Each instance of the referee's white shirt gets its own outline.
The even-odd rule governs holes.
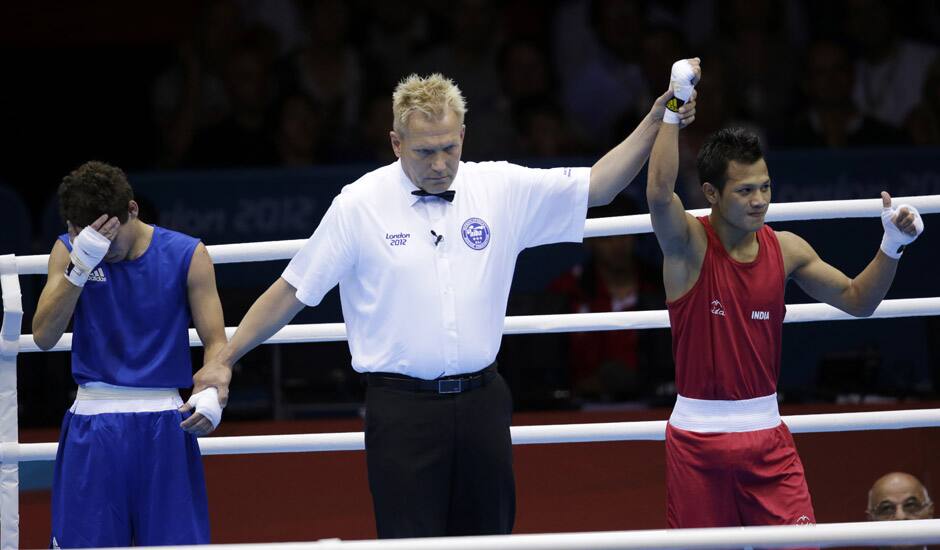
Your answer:
[[[297,289],[296,297],[308,306],[316,306],[333,286],[339,283],[342,307],[354,369],[360,372],[391,372],[426,379],[478,371],[495,361],[503,330],[506,307],[517,256],[524,248],[557,242],[580,242],[583,238],[591,168],[530,169],[504,162],[461,163],[451,189],[457,193],[452,203],[436,198],[422,198],[410,194],[417,189],[404,172],[399,161],[369,173],[345,187],[334,200],[315,231],[285,269],[282,277]]]

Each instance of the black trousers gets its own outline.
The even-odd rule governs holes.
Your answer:
[[[515,493],[510,432],[512,405],[511,395],[505,382],[498,374],[488,385],[458,394],[442,394],[373,386],[367,388],[365,433],[368,474],[379,538],[392,538],[500,534],[511,534],[515,515]]]

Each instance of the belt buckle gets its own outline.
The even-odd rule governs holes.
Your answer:
[[[462,379],[445,379],[443,380],[438,380],[438,393],[441,394],[461,393],[463,390]]]

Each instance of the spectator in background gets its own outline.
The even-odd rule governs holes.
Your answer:
[[[322,115],[312,99],[301,93],[288,94],[281,102],[278,119],[278,127],[275,139],[279,161],[282,166],[301,166],[310,165],[323,160],[324,154],[322,144],[325,130],[322,126]]]
[[[639,398],[661,393],[674,380],[670,336],[667,330],[620,330],[574,333],[568,335],[570,380],[575,400],[605,402]],[[565,295],[570,313],[614,312],[664,309],[665,296],[658,269],[642,260],[637,249],[638,238],[634,234],[586,239],[589,257],[550,284],[550,292]],[[610,205],[591,208],[587,218],[595,218],[641,214],[636,202],[622,193]]]
[[[198,168],[240,166],[260,166],[277,164],[277,157],[273,137],[272,107],[277,87],[272,74],[273,42],[269,31],[258,28],[243,35],[227,60],[223,74],[226,94],[229,99],[231,108],[228,116],[220,122],[203,130],[196,135],[186,165]]]
[[[724,29],[718,27],[727,23],[723,9],[748,10],[753,12],[745,18],[753,22],[767,15],[777,18],[774,22],[758,22],[774,29],[771,37],[801,50],[812,32],[808,24],[816,23],[812,14],[820,4],[829,4],[838,5],[838,2],[802,2],[783,0],[760,0],[751,6],[734,6],[730,4],[742,0],[697,0],[657,5],[660,10],[668,6],[668,12],[672,14],[672,19],[663,18],[660,14],[652,16],[658,20],[669,20],[680,25],[683,36],[696,52],[713,46],[712,41],[721,36]]]
[[[533,2],[529,0],[502,0],[501,5],[501,24],[506,30],[507,38],[539,44],[545,44],[543,51],[548,51],[548,44],[551,39],[551,29],[552,21],[556,14],[558,2]]]
[[[501,49],[498,56],[498,65],[503,100],[508,103],[511,110],[517,110],[524,102],[551,94],[555,89],[555,80],[544,48],[534,42],[521,40],[513,40],[505,44]]]
[[[802,86],[807,102],[807,108],[791,125],[783,139],[784,146],[833,148],[894,145],[903,143],[905,137],[897,130],[859,112],[851,97],[853,82],[853,67],[844,47],[833,41],[819,41],[810,46],[806,57]]]
[[[923,99],[914,109],[908,117],[906,124],[912,143],[921,146],[940,146],[940,56],[937,56],[931,64],[924,80]]]
[[[589,5],[590,37],[598,46],[578,64],[567,68],[561,66],[563,104],[569,120],[574,121],[580,138],[596,147],[604,147],[618,139],[623,130],[618,121],[628,118],[637,120],[643,116],[634,111],[639,99],[645,96],[644,80],[640,64],[641,40],[646,13],[645,4],[615,0],[595,0]],[[568,24],[557,28],[557,32],[567,33]]]
[[[449,34],[440,44],[427,50],[416,60],[415,65],[419,72],[432,72],[445,71],[458,81],[464,84],[464,91],[468,97],[478,98],[473,102],[476,110],[491,108],[499,98],[499,76],[497,72],[497,59],[498,49],[503,40],[503,31],[498,24],[501,18],[501,6],[491,0],[457,0],[446,12],[447,19],[445,28],[450,30]]]
[[[366,59],[368,79],[371,83],[369,90],[384,90],[394,85],[399,76],[414,71],[414,59],[420,50],[428,41],[428,29],[430,22],[425,8],[416,0],[401,0],[394,2],[375,2],[367,4],[370,16],[365,22],[363,54]],[[382,120],[382,126],[387,125],[387,121]],[[387,108],[387,97],[383,105]],[[383,143],[383,147],[387,149],[387,143]]]
[[[161,164],[171,167],[178,166],[190,149],[197,132],[218,123],[229,114],[230,102],[223,80],[223,72],[243,27],[242,15],[236,2],[229,0],[215,0],[199,4],[200,12],[192,27],[192,33],[177,46],[177,61],[155,80],[151,96],[155,120],[161,134]]]
[[[247,26],[260,26],[270,30],[274,37],[275,51],[278,56],[287,54],[297,49],[302,43],[305,37],[300,15],[300,9],[295,0],[236,0]]]
[[[863,113],[895,128],[901,128],[912,109],[919,103],[928,67],[937,55],[936,48],[898,36],[894,23],[895,15],[891,6],[879,0],[849,0],[845,6],[847,34],[855,41],[862,55],[856,64],[853,98]]]
[[[867,516],[870,521],[883,521],[933,519],[933,504],[928,494],[927,490],[917,478],[909,474],[900,472],[893,472],[883,476],[877,480],[869,491],[868,498]],[[896,546],[891,548],[912,548],[907,546]],[[881,547],[882,550],[887,550],[888,547]]]
[[[498,70],[498,54],[502,38],[502,30],[498,24],[502,18],[501,13],[502,5],[491,0],[460,0],[451,4],[444,27],[450,29],[450,34],[433,47],[426,50],[415,62],[414,66],[419,74],[438,72],[447,74],[456,81],[460,82],[466,97],[474,97],[473,108],[467,112],[467,122],[473,133],[466,143],[462,154],[469,160],[477,160],[498,155],[513,156],[516,139],[505,120],[506,114],[501,110],[500,76]]]
[[[500,128],[502,133],[510,132],[502,138],[512,142],[505,145],[509,156],[536,157],[565,155],[563,142],[571,142],[571,132],[567,129],[563,114],[550,101],[556,87],[551,67],[544,49],[533,42],[525,40],[513,40],[503,45],[498,56],[498,65],[502,94],[484,133],[488,136],[493,133],[487,128]],[[513,125],[505,124],[507,120],[513,120]]]
[[[396,160],[394,153],[389,146],[389,137],[387,128],[389,123],[389,118],[392,114],[388,104],[388,95],[376,93],[367,99],[361,111],[363,119],[358,129],[357,136],[351,147],[345,148],[339,152],[339,158],[345,162],[361,162],[390,163]]]
[[[518,154],[525,158],[569,157],[585,153],[584,149],[569,128],[562,109],[548,97],[533,98],[521,103],[513,113],[513,117],[519,135]]]
[[[872,521],[925,519],[932,519],[934,509],[927,490],[917,478],[907,473],[899,472],[892,472],[881,477],[874,483],[868,494],[868,507],[867,511],[868,519]]]
[[[362,76],[360,55],[350,36],[350,13],[347,4],[339,0],[309,0],[302,3],[307,32],[308,45],[286,58],[282,76],[282,85],[287,89],[299,90],[321,105],[324,118],[324,126],[332,130],[331,140],[340,148],[350,141],[359,122],[359,110],[362,99]]]
[[[793,101],[795,76],[798,72],[794,50],[799,51],[788,26],[788,19],[797,16],[788,12],[798,9],[799,3],[776,0],[729,0],[716,3],[718,36],[723,37],[718,44],[718,56],[734,66],[733,73],[728,73],[725,84],[743,119],[764,129],[779,127]],[[708,56],[709,63],[716,56]]]

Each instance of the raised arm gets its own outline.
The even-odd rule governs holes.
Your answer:
[[[588,202],[589,207],[604,205],[609,203],[625,188],[631,183],[648,159],[662,121],[668,100],[673,96],[670,91],[656,99],[651,110],[632,133],[623,141],[606,154],[592,166]],[[678,110],[681,127],[686,126],[694,121],[695,113],[695,102],[693,97]],[[696,78],[701,75],[698,58],[688,60],[696,72]]]
[[[651,148],[661,123],[661,116],[656,120],[652,110],[640,123],[636,129],[623,141],[607,153],[593,165],[591,170],[588,203],[589,207],[609,204],[637,175],[649,157]],[[665,102],[661,97],[656,100],[654,109]]]
[[[679,126],[675,124],[664,124],[658,135],[651,155],[646,192],[653,230],[665,256],[669,257],[686,255],[690,240],[691,224],[695,222],[694,218],[686,212],[681,200],[674,191],[678,173],[679,159],[678,142]]]
[[[646,192],[653,230],[664,256],[663,274],[667,300],[673,300],[684,294],[696,281],[706,245],[705,237],[701,226],[694,217],[687,213],[675,190],[679,166],[679,155],[678,138],[681,125],[675,116],[671,116],[662,124],[651,153]],[[698,77],[689,75],[689,66],[683,74],[677,74],[678,62],[674,67],[669,96],[673,96],[672,91],[684,88],[694,100],[695,92],[688,90]]]
[[[900,255],[897,248],[913,241],[923,229],[923,223],[915,209],[904,206],[892,210],[890,196],[883,191],[882,197],[886,215],[882,217],[887,237],[873,259],[854,279],[822,260],[812,247],[802,238],[790,232],[779,232],[778,236],[789,274],[808,295],[856,317],[867,317],[873,313],[885,296],[895,276]]]

